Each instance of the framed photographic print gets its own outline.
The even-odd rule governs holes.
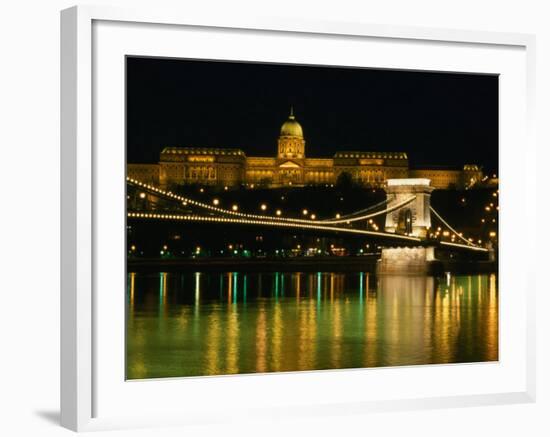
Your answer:
[[[76,430],[164,424],[193,424],[265,417],[525,402],[534,400],[533,271],[520,252],[534,245],[532,232],[517,232],[531,227],[535,187],[532,166],[535,151],[531,135],[534,41],[533,36],[350,24],[192,17],[186,10],[181,15],[75,6],[62,12],[62,425]]]

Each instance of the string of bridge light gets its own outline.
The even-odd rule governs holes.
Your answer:
[[[152,185],[147,184],[131,178],[127,177],[127,182],[131,184],[153,192],[159,195],[163,196],[182,202],[184,206],[193,205],[205,209],[223,214],[254,219],[269,219],[286,222],[311,223],[315,223],[315,220],[310,220],[298,219],[274,216],[261,215],[244,213],[234,210],[230,210],[213,206],[212,205],[196,201],[190,198],[186,197],[163,190]]]
[[[308,224],[287,223],[256,220],[239,219],[219,217],[209,217],[190,215],[164,214],[152,213],[128,212],[128,218],[146,218],[170,220],[183,221],[199,221],[223,223],[229,223],[250,224],[254,225],[298,228],[302,228],[320,230],[325,230],[364,235],[384,236],[390,238],[418,242],[423,241],[417,237],[405,236],[400,234],[376,232],[350,228],[340,228],[332,226],[323,226]],[[456,243],[440,241],[441,245],[464,248],[470,250],[487,252],[488,249],[469,244],[467,245]]]
[[[307,229],[336,231],[346,233],[350,233],[364,235],[382,236],[394,239],[421,242],[421,238],[391,233],[385,233],[358,229],[330,226],[324,226],[316,224],[308,223],[301,224],[297,223],[286,223],[278,221],[268,220],[246,219],[238,218],[216,217],[209,217],[192,215],[155,213],[127,212],[128,218],[149,219],[174,220],[179,221],[197,221],[223,223],[230,223],[247,224],[265,226],[270,226],[285,227]]]
[[[390,213],[410,203],[416,199],[416,196],[413,196],[404,200],[384,210],[378,211],[378,212],[360,216],[352,218],[328,219],[322,221],[318,221],[315,223],[334,224],[340,224],[345,223],[347,224],[353,222],[371,219],[380,215]]]
[[[457,247],[466,248],[470,250],[485,252],[488,252],[489,250],[485,248],[470,244],[466,245],[458,243],[449,242],[443,241],[438,242],[442,245]]]
[[[452,232],[462,240],[466,242],[468,246],[476,247],[478,248],[480,247],[476,245],[469,240],[465,238],[462,234],[455,230],[450,224],[446,222],[440,214],[431,206],[430,207],[430,211],[434,213],[434,214],[444,225],[448,227],[451,232]],[[453,243],[451,244],[455,244],[457,243]]]
[[[337,219],[348,220],[346,219],[352,218],[360,214],[366,213],[376,209],[382,206],[387,203],[388,203],[389,199],[384,199],[384,200],[374,205],[368,207],[364,209],[360,210],[344,215],[339,215],[335,218]],[[336,219],[323,219],[325,220],[320,220],[323,222],[329,222]]]
[[[274,222],[297,223],[308,226],[312,224],[327,225],[333,225],[371,219],[382,214],[387,214],[404,206],[416,199],[415,195],[386,209],[375,213],[349,218],[351,216],[362,212],[360,211],[336,219],[314,220],[309,220],[244,213],[217,207],[190,199],[156,187],[131,178],[127,176],[127,181],[131,184],[141,187],[167,197],[189,204],[220,213],[248,219],[263,220],[270,220]],[[430,209],[442,223],[469,246],[474,247],[479,247],[464,237],[442,218],[432,206]],[[388,202],[386,200],[363,210],[373,209],[379,205]],[[395,234],[378,233],[371,231],[364,231],[372,234],[387,235],[393,235]],[[317,229],[326,229],[326,227],[321,227]],[[341,229],[350,229],[348,228],[338,228]],[[452,245],[457,243],[448,243]]]
[[[376,217],[380,215],[389,213],[406,205],[416,199],[415,195],[385,210],[374,213],[351,218],[344,218],[340,217],[335,219],[315,220],[313,219],[309,220],[263,215],[252,214],[221,208],[200,202],[194,200],[156,187],[131,178],[127,176],[127,182],[153,192],[181,202],[186,206],[188,204],[213,211],[223,214],[254,219],[267,219],[285,222],[306,224],[310,223],[321,224],[336,224],[349,223],[357,221],[365,220]]]

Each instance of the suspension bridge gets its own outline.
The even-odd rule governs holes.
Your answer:
[[[327,232],[375,237],[382,241],[386,241],[390,247],[413,246],[433,247],[440,246],[463,251],[488,252],[488,249],[475,244],[448,223],[430,204],[431,187],[429,179],[388,179],[386,189],[386,197],[384,201],[345,215],[324,219],[310,219],[283,217],[276,215],[249,213],[208,204],[129,177],[126,184],[150,195],[170,202],[174,205],[173,209],[160,211],[127,210],[127,218],[145,220],[226,224]],[[430,238],[430,232],[433,218],[441,223],[448,232],[456,237],[457,242],[443,241]],[[385,226],[383,231],[366,229],[360,224],[378,217],[385,218]]]

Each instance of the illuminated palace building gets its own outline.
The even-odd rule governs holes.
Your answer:
[[[189,184],[206,185],[261,187],[273,187],[336,184],[341,173],[348,173],[355,182],[366,187],[381,187],[388,178],[427,178],[435,188],[460,188],[472,185],[482,180],[483,175],[479,166],[471,164],[464,165],[462,169],[409,169],[408,156],[403,152],[347,151],[338,152],[331,158],[306,158],[306,143],[302,128],[291,111],[289,117],[282,125],[278,141],[277,157],[248,157],[242,149],[233,148],[166,147],[161,151],[159,164],[128,164],[128,176],[135,179],[164,187]]]

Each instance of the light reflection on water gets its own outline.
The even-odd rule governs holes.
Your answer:
[[[238,272],[216,273],[197,272],[193,273],[129,273],[128,278],[127,303],[127,375],[129,379],[144,378],[367,367],[441,363],[492,361],[498,360],[498,296],[496,275],[452,276],[437,278],[425,276],[388,276],[376,277],[366,272],[354,273],[249,273]]]

